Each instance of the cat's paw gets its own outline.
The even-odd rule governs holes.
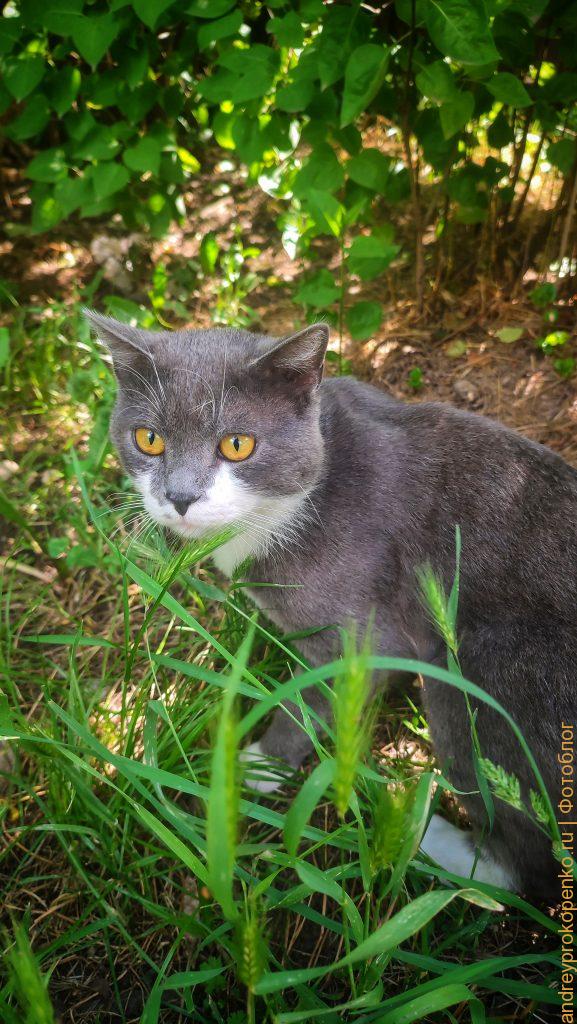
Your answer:
[[[496,862],[490,855],[482,852],[479,856],[474,847],[472,833],[463,831],[434,813],[420,845],[420,850],[447,871],[465,878],[472,878],[477,881],[486,883],[514,892],[517,888],[515,880],[506,868]]]
[[[272,761],[263,751],[259,742],[254,742],[240,752],[240,759],[245,767],[244,781],[248,787],[258,792],[269,793],[276,791],[282,785],[283,775],[279,773],[277,766],[278,762]]]

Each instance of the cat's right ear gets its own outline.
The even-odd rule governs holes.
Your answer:
[[[146,337],[147,332],[127,324],[117,321],[110,317],[85,308],[81,311],[99,340],[104,344],[110,353],[116,375],[120,378],[124,369],[128,372],[138,364],[143,358],[152,361],[153,357],[152,351]]]

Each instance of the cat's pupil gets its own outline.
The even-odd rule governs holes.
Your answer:
[[[240,447],[240,442],[239,438],[235,436],[235,437],[232,438],[232,442],[233,446],[237,452],[239,451]]]
[[[147,437],[149,445],[151,446],[154,444],[155,438],[155,433],[151,430],[150,432],[149,430]]]

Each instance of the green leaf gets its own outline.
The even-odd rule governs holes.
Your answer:
[[[81,74],[77,67],[66,67],[57,73],[51,81],[48,91],[48,98],[51,105],[56,112],[61,118],[71,107],[79,91],[81,84]]]
[[[0,369],[4,367],[8,362],[10,345],[10,334],[8,328],[4,327],[0,327]]]
[[[128,51],[124,57],[122,63],[122,72],[124,80],[130,89],[133,89],[143,81],[147,74],[150,57],[148,49],[139,39],[139,48],[135,51]]]
[[[0,54],[3,55],[10,53],[14,46],[21,37],[23,26],[21,18],[17,17],[2,17],[0,20]]]
[[[340,128],[345,127],[354,121],[357,116],[365,110],[377,93],[384,80],[390,57],[390,48],[368,43],[356,48],[349,57],[346,67],[340,121]]]
[[[565,345],[569,339],[570,335],[567,331],[558,330],[548,333],[544,338],[538,339],[537,344],[544,352],[549,352],[558,347]]]
[[[540,91],[549,102],[555,103],[572,104],[577,98],[577,73],[573,72],[559,72],[546,80]]]
[[[557,288],[553,283],[545,282],[535,287],[528,295],[533,304],[538,308],[544,309],[549,305],[555,302],[557,297]]]
[[[47,149],[37,155],[28,165],[25,172],[28,177],[33,180],[48,183],[53,183],[67,176],[68,170],[65,159],[65,153],[63,149],[52,148],[54,149]]]
[[[514,133],[511,125],[505,113],[501,111],[489,127],[487,133],[487,138],[490,146],[500,149],[510,144],[514,139]]]
[[[439,103],[444,103],[450,101],[455,97],[457,90],[455,78],[448,64],[444,61],[439,60],[423,68],[416,76],[415,81],[418,88],[425,97]]]
[[[31,56],[26,54],[13,60],[7,61],[3,76],[4,85],[16,100],[21,101],[32,92],[43,78],[46,68],[46,64],[44,58],[38,55]]]
[[[72,38],[80,54],[94,69],[98,64],[120,31],[120,24],[113,14],[104,14],[89,17],[84,15],[75,16],[72,22]]]
[[[6,129],[6,133],[10,138],[20,141],[28,139],[40,133],[45,127],[48,122],[50,114],[47,100],[43,95],[35,94],[26,104],[21,114],[9,123]]]
[[[531,105],[532,101],[530,96],[520,79],[516,76],[509,72],[501,72],[494,75],[486,84],[487,88],[496,100],[518,109]]]
[[[65,215],[65,210],[52,195],[44,195],[33,198],[31,226],[34,233],[39,233],[50,230],[54,227],[62,220]]]
[[[357,275],[363,280],[371,280],[387,268],[400,250],[399,246],[375,235],[361,235],[354,238],[350,247],[347,262],[348,270]]]
[[[197,158],[191,152],[186,149],[179,147],[177,150],[177,154],[185,170],[190,173],[196,173],[200,168],[200,164]]]
[[[199,48],[204,49],[213,43],[236,34],[240,28],[243,22],[243,15],[241,10],[236,10],[220,19],[205,24],[200,27],[197,36]]]
[[[295,987],[310,980],[359,962],[363,962],[394,950],[409,938],[422,930],[429,922],[455,899],[459,897],[492,909],[497,909],[500,905],[495,901],[473,889],[460,889],[462,890],[430,892],[415,898],[345,956],[331,964],[318,967],[266,973],[257,984],[255,990],[259,994],[271,993]]]
[[[498,60],[500,56],[494,45],[489,26],[489,16],[483,0],[428,0],[424,8],[425,22],[430,36],[441,53],[465,65],[482,65]]]
[[[187,13],[196,17],[208,19],[218,18],[230,10],[235,4],[237,0],[194,0],[187,9]]]
[[[0,515],[6,520],[19,527],[29,534],[31,533],[29,525],[27,520],[17,508],[4,493],[0,488]]]
[[[574,375],[576,364],[576,360],[572,357],[565,358],[560,358],[553,361],[554,368],[561,377],[567,379]]]
[[[277,110],[283,111],[291,113],[303,110],[307,107],[315,95],[315,86],[314,81],[302,78],[298,80],[278,89],[275,96],[275,105]]]
[[[446,346],[445,351],[446,355],[450,358],[459,358],[467,354],[467,342],[462,339],[456,339],[455,341],[451,342]]]
[[[108,160],[113,158],[120,148],[120,144],[111,129],[105,125],[97,125],[84,136],[74,150],[74,158],[90,161]]]
[[[50,32],[66,37],[70,36],[71,30],[71,19],[81,14],[84,4],[84,0],[46,0],[45,4],[42,0],[38,0],[38,6],[43,8],[41,15],[40,15],[43,26]],[[30,0],[27,5],[28,12],[30,10]]]
[[[322,309],[332,305],[340,295],[340,291],[335,283],[333,275],[328,269],[324,268],[307,281],[301,284],[294,297],[296,301],[305,305],[318,309]]]
[[[285,845],[291,856],[296,856],[299,844],[305,828],[309,821],[314,809],[318,804],[332,781],[335,769],[335,763],[333,759],[326,759],[316,766],[301,788],[286,815],[283,837]]]
[[[136,802],[132,802],[133,812],[148,828],[192,873],[200,882],[206,885],[208,881],[208,874],[203,864],[183,841],[169,829],[146,808]]]
[[[496,331],[496,336],[503,344],[511,344],[519,340],[523,334],[523,328],[517,327],[504,327]]]
[[[317,230],[323,233],[327,232],[337,237],[341,236],[345,222],[347,212],[342,204],[337,201],[331,193],[318,189],[310,188],[306,195],[306,206],[314,220]]]
[[[577,147],[574,139],[566,138],[550,143],[547,150],[547,158],[549,162],[560,170],[565,175],[569,175],[577,158]]]
[[[311,189],[319,189],[331,192],[340,188],[344,181],[344,171],[333,148],[327,143],[319,143],[313,151],[296,175],[293,182],[293,193],[299,198],[305,198]]]
[[[444,138],[448,140],[464,128],[472,116],[474,108],[474,98],[472,92],[463,92],[456,95],[454,99],[442,105],[440,109],[440,118]]]
[[[411,1024],[415,1021],[422,1021],[428,1018],[430,1014],[438,1012],[458,1003],[467,1002],[475,998],[473,994],[464,984],[449,984],[434,991],[414,998],[406,1002],[400,1007],[386,1013],[378,1018],[378,1024]]]
[[[122,158],[126,166],[132,170],[143,173],[150,172],[156,176],[159,170],[161,155],[161,147],[156,139],[149,136],[145,136],[138,141],[136,145],[124,151]]]
[[[116,162],[105,162],[94,167],[93,174],[94,191],[97,199],[100,200],[104,199],[125,187],[131,177],[127,168]]]
[[[219,247],[214,233],[210,232],[203,237],[200,247],[200,261],[203,272],[208,275],[213,274],[216,266],[219,254]]]
[[[386,156],[376,148],[368,148],[363,150],[346,164],[346,171],[351,180],[380,194],[384,194],[389,176],[392,161],[390,157]]]
[[[353,340],[363,341],[368,339],[380,328],[383,314],[381,304],[370,301],[362,301],[357,303],[348,310],[345,319],[350,333]]]
[[[143,23],[153,30],[157,22],[163,12],[173,5],[176,0],[131,0],[133,9]]]
[[[280,47],[300,48],[304,40],[304,30],[301,23],[301,19],[296,12],[292,11],[283,17],[275,17],[270,20],[266,27],[266,31],[274,35]]]
[[[256,44],[247,49],[240,50],[232,47],[224,52],[219,61],[220,66],[232,74],[232,80],[227,76],[225,83],[227,89],[230,93],[230,98],[236,103],[245,103],[251,100],[261,98],[271,89],[278,67],[280,58],[279,52],[261,44]]]

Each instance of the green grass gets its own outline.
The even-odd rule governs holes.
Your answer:
[[[19,469],[2,485],[1,510],[9,523],[3,553],[0,733],[9,737],[14,764],[4,766],[0,875],[4,898],[4,966],[0,981],[0,1020],[9,1024],[52,1022],[211,1022],[278,1021],[364,1022],[554,1020],[558,977],[556,922],[545,911],[487,885],[453,879],[416,852],[432,807],[450,791],[421,742],[424,722],[407,697],[386,702],[372,745],[347,707],[364,694],[367,673],[392,663],[350,639],[343,662],[297,675],[298,655],[254,611],[238,583],[227,589],[213,574],[206,547],[172,550],[156,532],[140,534],[127,489],[105,438],[113,381],[77,312],[56,304],[46,310],[18,310],[1,393],[6,418],[2,459],[18,461]],[[242,784],[236,750],[262,729],[269,711],[313,682],[322,686],[337,676],[336,732],[317,742],[318,758],[276,795],[258,796]],[[477,692],[459,676],[457,663],[439,678],[469,693]],[[457,601],[432,595],[450,621]],[[542,821],[551,813],[535,779]],[[420,756],[406,752],[407,741],[420,745]]]

